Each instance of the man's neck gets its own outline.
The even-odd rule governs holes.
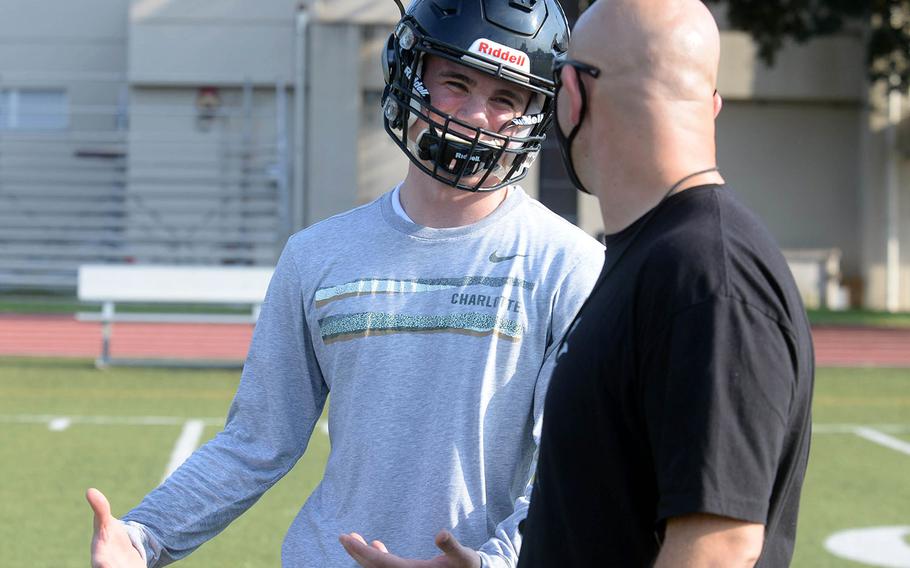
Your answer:
[[[702,185],[713,183],[720,184],[725,183],[723,178],[718,171],[705,172],[688,178],[681,185],[675,185],[688,176],[701,170],[711,167],[712,164],[705,163],[688,169],[675,168],[663,174],[647,176],[625,176],[625,179],[616,178],[601,184],[599,188],[592,188],[599,199],[604,226],[604,232],[609,235],[622,231],[659,204],[669,195],[671,189],[674,194]]]
[[[592,114],[592,130],[586,133],[589,152],[585,174],[592,180],[589,188],[599,199],[606,234],[614,234],[626,228],[660,203],[672,189],[675,194],[700,185],[714,183],[721,184],[725,181],[718,171],[705,172],[684,180],[687,176],[716,166],[716,156],[714,122],[709,109],[684,103],[674,103],[651,97],[633,98],[616,105],[600,100],[607,107],[598,115]],[[597,120],[598,116],[611,118],[609,126]],[[588,140],[598,140],[596,145]]]
[[[470,192],[451,187],[439,182],[412,166],[400,189],[401,204],[407,214],[415,223],[431,228],[449,228],[470,225],[490,215],[507,197],[507,188],[485,192]]]

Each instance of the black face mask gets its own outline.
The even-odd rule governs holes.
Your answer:
[[[584,63],[567,59],[561,59],[554,63],[553,70],[555,89],[555,103],[558,103],[559,92],[562,86],[561,79],[562,68],[566,65],[574,67],[579,74],[578,81],[581,98],[581,108],[578,122],[568,135],[564,134],[559,123],[557,110],[555,123],[556,136],[564,164],[572,184],[581,191],[587,194],[591,194],[584,186],[579,177],[573,163],[571,151],[574,141],[584,121],[587,111],[587,98],[585,86],[580,74],[585,73],[595,78],[599,77],[600,69]]]

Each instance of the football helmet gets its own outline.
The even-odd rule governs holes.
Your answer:
[[[492,191],[512,184],[524,178],[541,148],[545,133],[553,121],[555,88],[552,78],[552,65],[555,58],[564,55],[568,47],[569,29],[565,15],[557,0],[413,0],[387,41],[381,56],[385,83],[382,101],[384,129],[415,165],[430,176],[450,186],[469,191]],[[431,95],[422,82],[423,63],[427,54],[461,64],[530,91],[533,96],[524,114],[510,121],[496,132],[473,126],[434,107]],[[422,128],[411,129],[419,121]]]

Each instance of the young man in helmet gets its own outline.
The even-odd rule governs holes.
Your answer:
[[[383,105],[386,129],[412,162],[404,182],[374,202],[316,224],[292,237],[279,261],[256,328],[241,383],[223,432],[203,447],[119,523],[100,494],[89,491],[96,517],[94,560],[99,567],[118,552],[157,567],[184,556],[223,529],[294,465],[303,453],[330,391],[329,429],[332,448],[323,479],[294,520],[281,548],[284,567],[343,567],[392,559],[404,566],[423,558],[438,566],[513,566],[520,548],[519,523],[525,518],[546,386],[558,344],[598,276],[604,253],[598,243],[530,198],[515,183],[525,176],[552,116],[553,83],[549,75],[554,53],[565,49],[569,32],[557,0],[414,0],[390,39],[382,58],[387,82]],[[348,534],[355,531],[376,542],[370,547]]]

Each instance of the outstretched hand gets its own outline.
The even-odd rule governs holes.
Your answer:
[[[110,504],[105,496],[98,489],[91,488],[86,491],[86,498],[94,512],[94,531],[91,548],[91,564],[93,568],[146,568],[146,565],[138,551],[134,548],[126,530],[119,520],[112,516]]]
[[[457,540],[449,531],[443,530],[436,535],[435,544],[444,553],[429,560],[418,560],[401,558],[390,553],[382,541],[374,540],[369,546],[361,535],[354,533],[339,536],[340,542],[350,556],[364,568],[480,568],[481,564],[480,557],[477,552],[460,544]]]

